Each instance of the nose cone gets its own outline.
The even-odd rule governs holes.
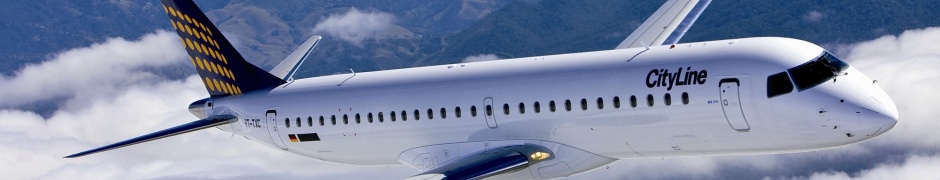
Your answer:
[[[857,105],[863,109],[861,113],[862,117],[861,119],[864,125],[869,128],[868,132],[862,132],[873,137],[882,134],[895,126],[898,120],[899,116],[898,110],[893,100],[883,91],[879,89],[879,91],[873,93],[868,101]]]
[[[878,123],[881,123],[882,131],[886,131],[889,130],[895,126],[899,118],[899,114],[896,105],[892,99],[888,95],[882,91],[882,92],[871,97],[881,106],[877,109],[872,109],[874,112],[871,118]]]

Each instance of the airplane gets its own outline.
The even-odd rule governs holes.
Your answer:
[[[360,165],[407,165],[421,172],[406,179],[547,179],[571,176],[589,171],[622,159],[793,153],[843,147],[874,138],[894,128],[899,116],[895,103],[871,78],[821,47],[807,41],[778,37],[759,37],[687,43],[677,43],[708,5],[711,0],[669,0],[614,49],[608,50],[365,72],[296,79],[292,76],[322,38],[313,36],[269,72],[247,62],[193,2],[185,0],[162,0],[163,7],[210,95],[189,105],[189,111],[200,119],[196,121],[67,156],[74,158],[213,127],[283,151],[324,161]]]

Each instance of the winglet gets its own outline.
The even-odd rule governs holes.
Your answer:
[[[290,81],[296,72],[299,67],[309,56],[312,51],[316,46],[322,37],[317,35],[314,35],[307,40],[302,44],[293,52],[289,55],[276,66],[268,72],[286,81]]]
[[[681,38],[694,23],[707,6],[710,4],[711,0],[669,0],[662,6],[640,26],[614,49],[621,49],[648,46],[657,46],[665,44],[673,44],[678,42]]]

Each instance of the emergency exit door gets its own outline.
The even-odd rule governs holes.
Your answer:
[[[287,150],[287,148],[284,143],[278,129],[278,124],[284,124],[282,123],[277,123],[277,114],[276,110],[267,110],[266,113],[266,124],[269,134],[272,139],[272,143],[276,145],[279,149]],[[286,122],[288,120],[285,120],[285,124]]]
[[[484,100],[484,107],[485,107],[484,111],[486,122],[489,128],[497,128],[498,126],[496,122],[494,114],[495,114],[494,109],[493,102],[493,98],[491,97],[486,97]]]

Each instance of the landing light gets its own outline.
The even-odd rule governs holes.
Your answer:
[[[542,152],[538,151],[540,152],[535,152],[530,155],[530,159],[531,159],[535,161],[543,160],[548,158],[552,156],[548,153]]]

